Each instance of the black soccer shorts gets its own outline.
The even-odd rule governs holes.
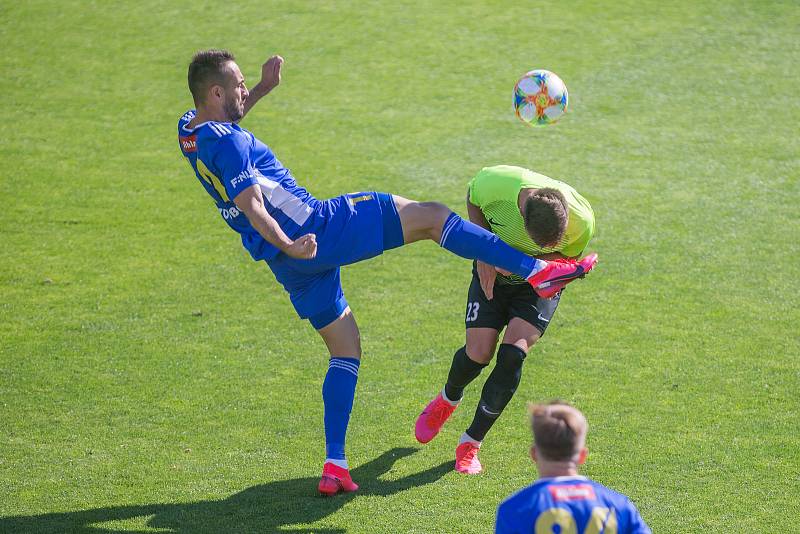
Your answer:
[[[528,283],[513,284],[504,282],[499,279],[495,281],[493,300],[488,300],[480,285],[477,269],[473,266],[473,275],[468,294],[465,321],[466,328],[491,328],[500,331],[507,326],[512,318],[518,317],[528,322],[537,328],[543,336],[553,316],[560,300],[561,291],[551,299],[546,299],[539,297]]]

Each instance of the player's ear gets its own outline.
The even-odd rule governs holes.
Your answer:
[[[535,445],[531,445],[530,450],[530,456],[534,463],[537,461],[537,457]]]
[[[217,100],[224,100],[224,91],[221,85],[212,85],[209,90],[209,93],[211,97]]]
[[[588,454],[588,449],[584,447],[580,451],[578,456],[577,463],[579,465],[583,465],[586,461]]]

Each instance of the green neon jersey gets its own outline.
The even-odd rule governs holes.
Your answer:
[[[531,255],[538,255],[553,252],[559,252],[568,257],[574,257],[582,255],[594,233],[595,227],[594,213],[588,201],[569,185],[523,168],[503,165],[483,168],[469,183],[469,201],[480,209],[489,223],[492,231],[512,247]],[[536,189],[545,187],[557,189],[565,196],[569,207],[569,217],[567,229],[560,243],[556,247],[546,248],[538,246],[530,237],[524,227],[524,220],[518,206],[518,200],[521,189]]]

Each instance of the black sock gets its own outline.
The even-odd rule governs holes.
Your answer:
[[[479,375],[483,368],[489,365],[475,362],[469,358],[464,347],[462,347],[455,352],[445,387],[445,394],[448,399],[454,402],[458,401],[462,398],[464,389],[467,385]]]
[[[467,434],[472,438],[481,442],[511,399],[520,382],[522,367],[526,353],[514,345],[508,344],[501,344],[497,354],[497,362],[492,372],[483,387],[481,399],[476,410],[471,426],[467,430]]]

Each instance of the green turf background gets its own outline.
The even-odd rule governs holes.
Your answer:
[[[800,65],[800,7],[792,1],[445,2],[56,2],[0,0],[0,114],[0,532],[488,532],[500,500],[536,477],[526,453],[525,401],[561,397],[578,404],[590,420],[588,475],[632,497],[655,532],[787,532],[800,523],[800,322],[798,290]],[[211,45],[233,49],[252,84],[269,53],[286,57],[283,84],[243,120],[318,198],[369,188],[444,202],[463,214],[466,181],[483,165],[519,164],[569,182],[593,203],[599,228],[592,246],[602,257],[598,271],[566,293],[552,328],[528,358],[522,385],[481,451],[485,475],[467,478],[450,471],[456,440],[471,418],[481,383],[468,389],[465,405],[432,444],[418,448],[411,431],[418,412],[443,383],[452,353],[463,341],[463,312],[470,265],[425,242],[346,269],[344,287],[361,326],[365,353],[349,437],[349,456],[362,492],[326,501],[313,495],[323,456],[320,387],[326,367],[325,349],[310,327],[294,317],[287,299],[265,266],[251,262],[180,158],[174,131],[177,118],[191,106],[184,75],[192,52]],[[520,124],[510,111],[511,88],[519,75],[534,67],[556,71],[570,88],[570,115],[555,127],[532,130]]]

